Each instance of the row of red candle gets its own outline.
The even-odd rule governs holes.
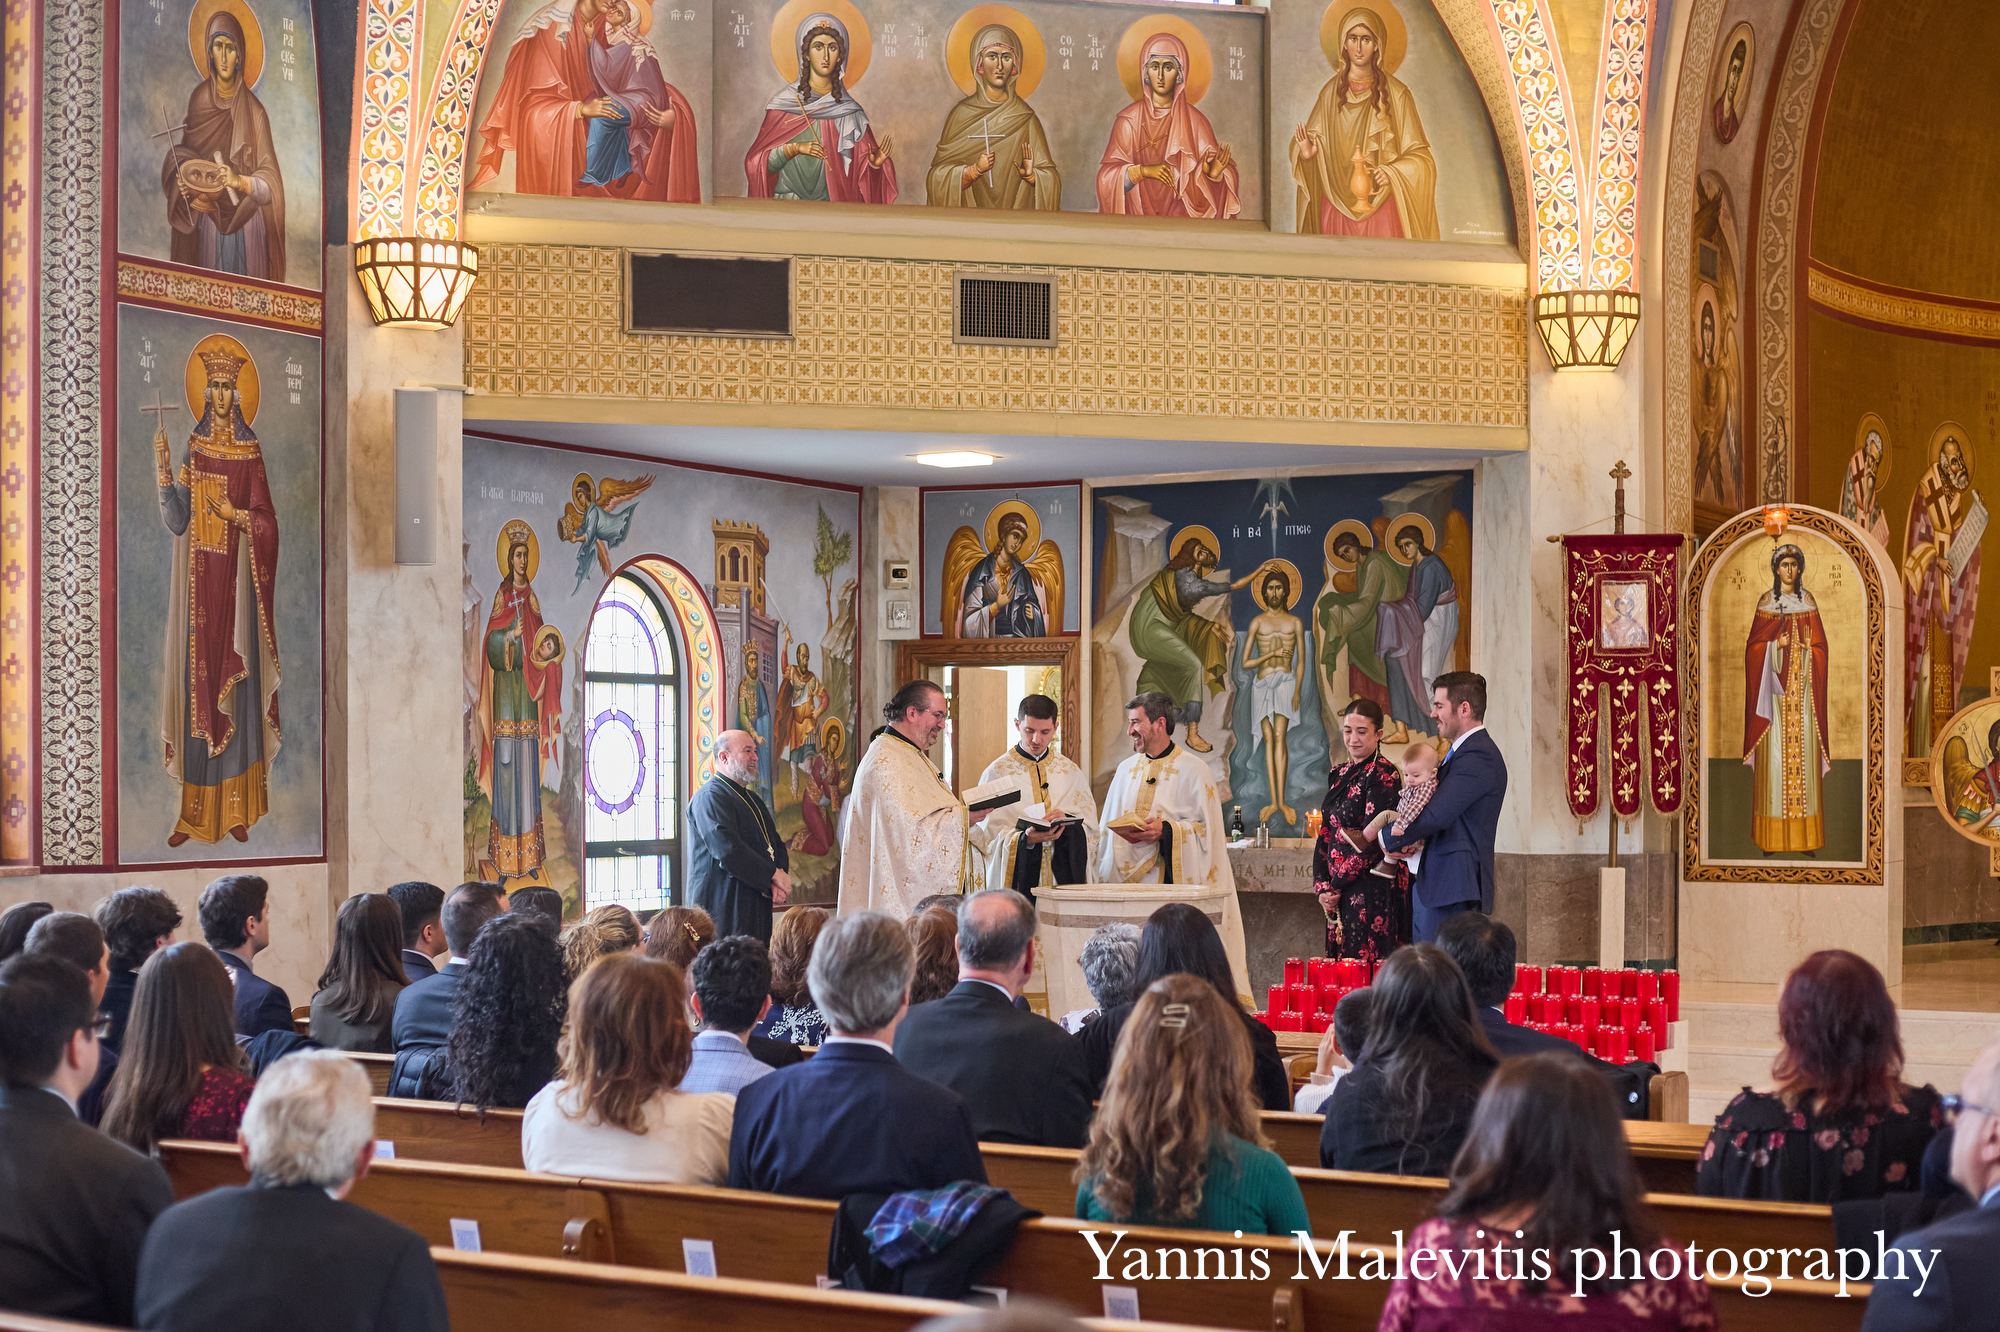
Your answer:
[[[1608,1062],[1619,1064],[1632,1060],[1653,1061],[1660,1047],[1659,1038],[1652,1029],[1643,1026],[1631,1031],[1619,1026],[1601,1026],[1591,1031],[1574,1024],[1529,1024],[1532,1029],[1571,1041],[1584,1051]]]
[[[1670,1021],[1679,1021],[1680,977],[1678,971],[1655,971],[1627,968],[1607,972],[1597,967],[1556,966],[1545,968],[1519,964],[1513,993],[1531,996],[1545,993],[1566,998],[1610,998],[1648,1000],[1661,999],[1666,1002]]]
[[[1372,978],[1373,971],[1370,964],[1359,959],[1341,959],[1317,957],[1308,959],[1290,958],[1284,962],[1284,985],[1306,985],[1319,988],[1332,984],[1351,989],[1367,985]]]
[[[1338,1002],[1354,989],[1366,987],[1338,985],[1330,982],[1321,985],[1303,984],[1269,986],[1266,1012],[1308,1014],[1318,1011],[1331,1014]]]
[[[1514,994],[1506,999],[1504,1011],[1508,1022],[1520,1025],[1540,1026],[1569,1025],[1591,1032],[1601,1027],[1618,1027],[1630,1034],[1644,1027],[1654,1031],[1656,1040],[1664,1040],[1670,1017],[1665,999],[1607,1001],[1588,997],[1561,997],[1539,994],[1528,995]]]
[[[1301,1032],[1324,1033],[1331,1024],[1332,1014],[1324,1009],[1310,1013],[1278,1011],[1255,1015],[1273,1032]]]

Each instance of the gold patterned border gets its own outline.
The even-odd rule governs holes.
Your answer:
[[[323,301],[319,296],[277,291],[247,281],[206,273],[197,275],[120,256],[117,267],[117,297],[122,300],[137,300],[203,315],[218,315],[319,334],[323,325]]]
[[[1809,300],[1828,311],[1916,333],[2000,344],[2000,304],[1966,301],[1935,294],[1880,289],[1816,261],[1809,261],[1807,275]]]
[[[543,398],[633,398],[662,402],[869,407],[1039,415],[1060,413],[1524,428],[1527,424],[1528,301],[1521,291],[1411,282],[1259,277],[1196,272],[1057,267],[1057,347],[1048,349],[962,345],[952,342],[952,263],[801,254],[796,263],[796,337],[787,341],[629,334],[622,325],[622,250],[610,247],[498,244],[482,246],[481,273],[465,315],[465,375],[481,394]]]
[[[1688,633],[1684,746],[1686,809],[1683,825],[1682,877],[1687,881],[1808,884],[1878,884],[1883,882],[1886,838],[1885,787],[1886,718],[1885,601],[1881,577],[1865,542],[1838,515],[1797,505],[1790,509],[1790,525],[1817,533],[1837,545],[1857,569],[1866,597],[1866,666],[1867,760],[1864,772],[1864,866],[1833,867],[1786,862],[1782,865],[1724,865],[1707,862],[1702,852],[1702,821],[1705,805],[1705,746],[1703,737],[1702,646],[1710,576],[1741,542],[1764,534],[1762,512],[1754,509],[1729,520],[1708,537],[1693,561],[1689,582],[1689,612],[1682,617]]]
[[[1725,0],[1696,0],[1685,34],[1666,159],[1667,180],[1662,233],[1664,237],[1664,517],[1666,529],[1693,535],[1692,321],[1693,219],[1703,129],[1707,122],[1707,89]]]
[[[18,57],[7,62],[3,77],[4,153],[0,153],[0,196],[13,201],[0,224],[0,290],[12,294],[0,307],[0,640],[5,642],[0,654],[0,863],[21,867],[35,860],[37,821],[36,782],[39,759],[34,701],[37,652],[36,628],[34,443],[36,359],[33,320],[36,303],[21,295],[36,289],[40,150],[32,109],[40,105],[38,6],[10,6],[5,17],[6,49]]]

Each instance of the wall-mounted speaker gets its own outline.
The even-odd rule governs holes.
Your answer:
[[[398,388],[395,392],[396,522],[394,558],[398,565],[434,564],[437,559],[437,531],[439,524],[438,447],[438,390],[426,388]]]

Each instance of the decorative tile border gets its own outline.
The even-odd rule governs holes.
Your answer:
[[[1597,99],[1595,158],[1591,189],[1592,212],[1588,288],[1631,290],[1639,254],[1639,199],[1650,43],[1656,7],[1651,0],[1607,0]]]
[[[1885,287],[1850,275],[1814,260],[1807,260],[1807,294],[1810,301],[1828,312],[1920,335],[2000,345],[2000,304],[1965,300],[1951,296]]]
[[[103,34],[108,20],[101,0],[44,0],[44,25],[40,327],[40,590],[41,862],[45,865],[95,864],[104,860],[102,712],[103,656],[101,597],[103,277]]]
[[[1023,414],[1067,413],[1525,428],[1527,424],[1527,301],[1521,292],[1436,284],[1057,267],[1058,345],[1054,349],[966,346],[951,342],[952,264],[807,255],[797,258],[796,337],[787,341],[626,334],[622,325],[622,251],[611,248],[506,244],[482,247],[481,275],[465,313],[466,376],[481,393],[526,397],[617,398],[741,404],[806,404]]]
[[[354,162],[356,238],[407,234],[405,192],[412,141],[412,115],[418,73],[417,56],[421,43],[421,8],[416,0],[366,0],[362,11],[356,105],[357,111]]]
[[[182,310],[193,314],[249,321],[318,334],[323,326],[323,301],[318,295],[292,294],[216,273],[191,273],[121,256],[116,267],[117,298]]]
[[[0,863],[21,865],[33,863],[38,810],[35,793],[36,723],[33,712],[35,679],[34,488],[35,319],[36,212],[40,197],[38,144],[34,140],[34,108],[39,105],[38,14],[34,5],[10,5],[5,17],[5,43],[9,56],[4,73],[4,153],[0,153],[0,198],[6,205],[0,224]]]
[[[1664,519],[1667,530],[1693,533],[1692,320],[1693,221],[1700,139],[1705,119],[1705,99],[1725,0],[1697,0],[1687,26],[1667,155],[1667,179],[1664,210]]]
[[[470,123],[479,84],[482,61],[501,0],[462,0],[435,77],[416,182],[416,234],[437,239],[456,239],[459,234],[462,185],[471,140]],[[504,51],[495,56],[504,61]]]
[[[1494,0],[1489,13],[1493,34],[1505,57],[1513,87],[1519,132],[1527,148],[1528,174],[1533,198],[1535,288],[1537,292],[1583,286],[1583,254],[1580,177],[1570,100],[1555,51],[1544,0]]]

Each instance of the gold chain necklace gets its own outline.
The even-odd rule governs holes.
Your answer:
[[[752,801],[739,790],[733,780],[721,773],[716,773],[725,785],[752,813],[753,817],[765,839],[767,857],[775,861],[775,850],[772,844],[776,837],[775,828],[767,825],[765,818],[757,803]]]

